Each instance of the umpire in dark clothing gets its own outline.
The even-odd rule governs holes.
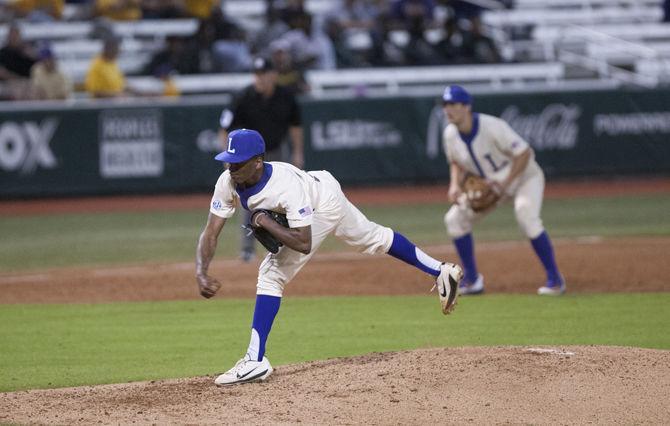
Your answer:
[[[254,83],[241,91],[234,99],[230,108],[223,111],[221,115],[219,136],[225,150],[227,146],[228,133],[236,129],[245,128],[257,130],[262,136],[266,144],[265,161],[279,161],[290,162],[297,167],[302,169],[304,165],[303,134],[299,107],[294,94],[287,89],[277,85],[278,74],[270,60],[265,58],[257,58],[253,61]],[[251,261],[255,255],[255,238],[243,231],[240,257],[244,261]],[[242,223],[249,223],[249,212],[243,209]],[[291,142],[290,148],[284,143],[288,138]]]

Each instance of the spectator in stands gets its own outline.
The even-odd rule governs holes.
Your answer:
[[[403,49],[399,46],[389,37],[393,26],[393,21],[389,14],[381,14],[376,22],[376,26],[371,33],[372,45],[369,55],[369,62],[374,66],[390,67],[391,66],[399,66],[405,64],[405,58]]]
[[[31,68],[36,63],[36,58],[31,46],[23,41],[19,27],[15,24],[11,24],[8,30],[6,44],[0,50],[0,80],[24,79],[29,77]]]
[[[285,88],[295,95],[303,94],[309,92],[309,86],[305,79],[304,72],[295,66],[290,53],[290,46],[283,40],[277,40],[270,44],[271,57],[271,61],[274,65],[277,72],[277,85]]]
[[[92,25],[91,30],[89,34],[90,38],[95,39],[104,40],[108,38],[117,38],[114,22],[106,18],[99,18],[97,19],[92,19]]]
[[[339,0],[334,7],[325,14],[324,21],[335,20],[340,27],[345,30],[352,29],[357,29],[370,30],[374,25],[375,18],[380,14],[379,8],[376,4],[363,0]]]
[[[422,19],[425,25],[429,25],[433,21],[435,8],[435,0],[395,0],[391,7],[391,16],[399,27],[408,29],[413,25],[415,25],[415,20]]]
[[[196,34],[187,41],[185,51],[186,61],[192,64],[195,73],[212,73],[217,71],[212,49],[216,36],[216,30],[213,24],[207,20],[201,20]]]
[[[241,128],[256,129],[263,137],[266,144],[265,161],[283,161],[288,162],[290,158],[293,165],[302,169],[304,165],[303,142],[303,135],[300,112],[295,96],[288,90],[277,85],[277,73],[271,61],[263,58],[257,58],[253,61],[254,83],[244,89],[236,95],[230,108],[223,110],[220,119],[220,129],[219,134],[222,145],[227,149],[228,133]],[[255,238],[246,232],[242,232],[241,259],[248,262],[255,256]],[[246,209],[242,211],[245,215],[242,219],[242,223],[249,223],[249,213]],[[286,145],[288,135],[292,143],[290,157]]]
[[[95,15],[113,20],[114,21],[129,21],[141,19],[142,15],[141,6],[141,0],[96,0]]]
[[[68,17],[67,18],[73,21],[79,21],[90,20],[94,16],[95,4],[95,0],[66,0],[66,4],[71,5],[72,7]]]
[[[333,44],[338,68],[345,68],[370,66],[367,57],[369,46],[365,46],[364,41],[362,46],[351,45],[352,36],[358,39],[362,36],[367,35],[370,41],[372,37],[370,33],[380,12],[378,5],[366,0],[339,0],[335,7],[326,13],[324,19],[324,31]]]
[[[216,10],[221,11],[221,0],[183,0],[186,16],[194,17],[200,19],[209,19]]]
[[[102,53],[93,59],[86,75],[84,85],[87,92],[93,97],[97,98],[116,97],[127,95],[125,76],[118,66],[117,59],[119,52],[119,40],[115,38],[109,38],[104,41]]]
[[[472,2],[464,0],[449,0],[449,5],[452,10],[452,15],[457,21],[462,19],[469,20],[475,17],[479,17],[483,11],[482,7]]]
[[[186,15],[183,0],[141,0],[141,9],[142,19],[170,19],[181,18]]]
[[[429,41],[425,37],[425,20],[421,17],[412,17],[408,22],[408,26],[409,40],[404,49],[406,65],[413,66],[436,65],[442,62],[440,56],[437,51]]]
[[[179,97],[181,93],[175,81],[174,76],[174,72],[169,64],[163,64],[157,68],[154,75],[163,82],[163,90],[160,96],[169,97]]]
[[[250,42],[250,47],[251,53],[259,57],[266,57],[270,55],[269,47],[273,41],[277,40],[290,30],[289,25],[279,18],[279,11],[270,1],[267,7],[265,15],[265,21],[262,26],[262,27],[253,37]]]
[[[167,65],[171,71],[181,74],[195,74],[199,72],[198,65],[192,53],[187,50],[187,41],[181,37],[173,36],[166,37],[166,47],[155,53],[149,62],[144,68],[142,72],[143,75],[155,75],[159,67]]]
[[[473,16],[470,20],[470,30],[464,33],[463,38],[461,53],[463,57],[464,61],[471,63],[496,63],[501,62],[501,56],[493,40],[484,34],[482,28],[480,16]]]
[[[246,36],[241,27],[224,15],[220,8],[215,8],[209,18],[201,21],[197,32],[191,40],[187,43],[186,52],[197,73],[232,72],[239,72],[249,70],[251,63],[251,56],[245,40]]]
[[[305,8],[305,0],[284,0],[284,7],[278,9],[279,13],[279,18],[290,27],[294,30],[293,23],[296,19],[299,19],[308,14]],[[270,7],[274,7],[274,2],[270,1],[271,5]]]
[[[33,98],[32,87],[28,78],[30,74],[31,67],[36,62],[34,53],[31,46],[23,41],[19,27],[15,24],[10,24],[8,30],[6,44],[0,50],[0,83],[0,98],[6,100],[21,100]]]
[[[222,8],[215,8],[211,10],[211,16],[204,21],[213,27],[214,35],[213,33],[214,41],[211,48],[213,53],[216,69],[221,72],[240,72],[247,71],[251,66],[252,59],[246,39],[246,33],[244,29],[230,17],[225,14]]]
[[[291,24],[289,25],[292,29],[284,35],[281,39],[288,43],[294,61],[297,67],[304,69],[336,69],[336,60],[333,46],[329,38],[316,26],[312,25],[312,16],[306,13],[293,16]]]
[[[72,91],[72,84],[68,76],[59,70],[57,62],[51,49],[45,46],[39,51],[39,61],[31,68],[31,82],[36,98],[49,100],[64,99],[70,98]]]
[[[459,63],[463,60],[461,52],[463,40],[463,35],[455,18],[449,17],[444,22],[444,36],[440,41],[436,43],[435,48],[443,62],[446,64],[450,64]]]
[[[10,5],[15,13],[17,18],[21,18],[33,22],[40,22],[58,20],[62,18],[65,0],[14,0]]]
[[[336,19],[326,19],[324,26],[325,32],[333,46],[337,68],[354,68],[368,66],[361,56],[357,55],[349,46],[348,40],[344,29]]]

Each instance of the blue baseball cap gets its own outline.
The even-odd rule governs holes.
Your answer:
[[[442,99],[444,103],[460,103],[468,105],[471,104],[472,100],[471,96],[463,87],[456,85],[450,85],[445,88]]]
[[[254,130],[244,129],[239,129],[230,133],[228,137],[228,149],[218,154],[214,159],[229,163],[241,163],[265,152],[265,143],[260,133]]]
[[[43,46],[39,51],[39,55],[38,56],[40,60],[53,59],[54,57],[53,51],[47,46]]]

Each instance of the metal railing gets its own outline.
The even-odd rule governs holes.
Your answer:
[[[605,79],[612,78],[626,84],[630,84],[648,88],[655,88],[659,83],[658,76],[641,73],[633,67],[629,69],[613,64],[611,60],[615,54],[618,62],[623,62],[633,65],[640,60],[655,60],[660,58],[659,53],[652,47],[639,43],[626,40],[582,26],[569,25],[572,34],[581,34],[583,38],[583,52],[572,50],[568,47],[562,46],[560,38],[555,45],[555,56],[557,60],[569,65],[581,67],[596,73],[601,78]],[[628,60],[622,61],[621,56],[629,58]]]

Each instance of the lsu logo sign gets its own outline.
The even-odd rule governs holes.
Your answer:
[[[13,172],[18,171],[22,174],[33,174],[38,168],[53,169],[58,165],[49,145],[59,123],[58,119],[48,118],[39,123],[34,121],[22,122],[7,121],[0,125],[0,169],[7,172]]]
[[[313,149],[316,151],[341,150],[394,147],[402,144],[402,132],[395,127],[394,123],[362,120],[333,120],[328,122],[317,121],[311,124],[310,130]]]

